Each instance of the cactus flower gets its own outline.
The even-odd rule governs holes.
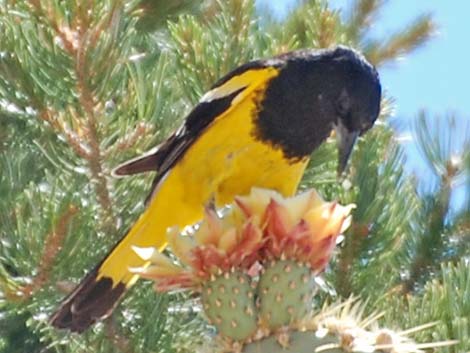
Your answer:
[[[327,264],[336,243],[336,237],[348,227],[350,220],[350,212],[354,205],[342,206],[334,202],[325,202],[313,189],[293,197],[286,198],[274,191],[254,187],[249,195],[237,198],[227,212],[221,216],[214,210],[206,210],[204,218],[192,236],[182,235],[178,228],[171,228],[168,233],[168,243],[179,264],[152,248],[135,249],[138,255],[150,263],[147,267],[130,270],[156,282],[156,289],[163,291],[181,288],[194,287],[214,274],[226,272],[233,268],[248,271],[265,261],[284,257],[308,264],[315,273],[321,272]]]

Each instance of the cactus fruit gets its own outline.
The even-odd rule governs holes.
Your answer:
[[[203,308],[206,315],[221,335],[237,341],[244,341],[253,335],[257,328],[257,319],[254,294],[253,289],[250,284],[250,279],[247,275],[237,271],[232,272],[227,272],[222,275],[213,278],[202,285],[201,296]]]
[[[269,264],[260,277],[258,288],[258,294],[259,308],[261,323],[271,330],[276,330],[282,327],[297,323],[306,317],[312,311],[312,300],[315,290],[314,276],[310,267],[303,264],[290,260],[282,260],[278,261],[273,261]]]

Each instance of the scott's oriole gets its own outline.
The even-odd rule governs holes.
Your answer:
[[[356,138],[372,127],[379,113],[381,88],[377,72],[359,53],[346,47],[338,47],[330,50],[305,50],[292,52],[269,59],[252,61],[237,68],[218,81],[201,99],[178,130],[152,152],[123,164],[115,170],[115,175],[126,175],[150,171],[156,172],[151,193],[147,200],[145,211],[122,239],[63,302],[51,319],[52,325],[78,332],[83,331],[96,321],[109,315],[126,289],[136,282],[137,276],[129,272],[128,268],[143,266],[143,261],[134,252],[130,246],[164,248],[166,244],[166,231],[169,226],[185,227],[202,219],[205,204],[214,203],[217,207],[231,202],[236,195],[247,194],[253,186],[274,189],[288,197],[295,193],[311,154],[335,129],[339,151],[339,171],[344,169]]]

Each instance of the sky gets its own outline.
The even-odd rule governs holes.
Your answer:
[[[443,117],[455,113],[459,126],[470,128],[470,44],[470,21],[468,15],[470,11],[470,1],[466,0],[455,1],[437,0],[388,0],[370,33],[379,38],[398,30],[418,16],[424,13],[431,13],[438,26],[438,30],[434,38],[427,44],[406,57],[379,69],[382,85],[396,100],[395,119],[406,131],[421,109],[425,109],[430,115]],[[423,160],[411,141],[403,139],[403,143],[408,156],[406,167],[409,173],[415,174],[425,185],[427,178],[427,170]],[[257,0],[261,4],[270,6],[278,16],[282,17],[290,7],[295,6],[296,0]],[[461,186],[454,195],[453,208],[458,208],[464,202],[465,190]],[[352,0],[330,0],[330,4],[335,8],[346,9],[352,4]]]

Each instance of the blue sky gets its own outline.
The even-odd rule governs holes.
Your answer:
[[[438,31],[434,39],[427,44],[410,55],[394,63],[381,68],[380,72],[382,84],[387,91],[396,99],[396,110],[395,117],[402,127],[407,128],[421,109],[425,109],[431,115],[439,115],[443,116],[454,112],[458,118],[459,125],[470,127],[470,44],[470,21],[468,15],[470,11],[470,1],[422,0],[388,0],[385,5],[372,32],[374,36],[380,37],[398,30],[421,14],[430,12],[438,25]],[[420,180],[427,180],[427,170],[418,152],[409,141],[405,146],[408,156],[407,170],[417,175]],[[286,9],[295,5],[296,0],[257,0],[260,4],[269,5],[277,15],[281,16],[286,13]],[[351,4],[352,0],[331,0],[332,7],[348,9]],[[464,199],[464,191],[462,187],[454,194],[454,206],[458,208]]]

